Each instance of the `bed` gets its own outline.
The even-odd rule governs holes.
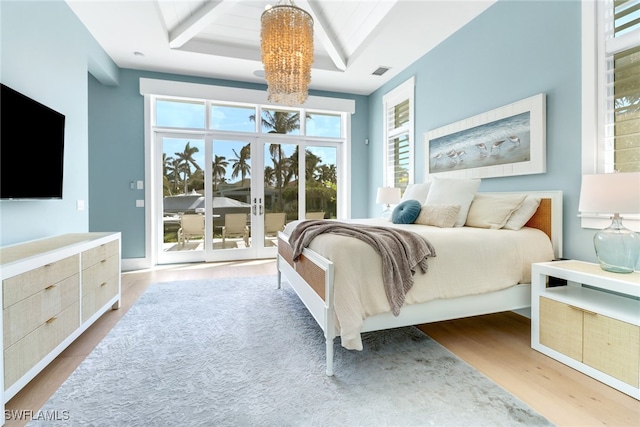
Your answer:
[[[392,313],[381,283],[381,257],[363,241],[344,236],[318,235],[295,261],[289,235],[300,221],[290,223],[278,236],[278,286],[286,279],[324,332],[326,348],[326,375],[333,375],[334,338],[341,337],[342,347],[359,351],[362,347],[361,333],[531,307],[531,263],[551,260],[562,256],[562,191],[538,191],[534,192],[477,193],[476,197],[517,195],[539,199],[539,205],[522,229],[511,230],[470,227],[466,226],[446,228],[417,224],[394,224],[384,219],[351,220],[346,222],[407,229],[423,236],[435,247],[436,257],[428,259],[429,268],[425,274],[417,272],[414,277],[414,286],[407,294],[405,303],[397,316]]]

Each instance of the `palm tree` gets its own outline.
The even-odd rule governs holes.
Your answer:
[[[215,155],[212,163],[213,187],[213,191],[217,190],[218,183],[224,182],[224,178],[226,173],[226,168],[229,164],[225,156],[221,156]]]
[[[192,155],[200,151],[197,147],[191,147],[189,142],[187,142],[184,151],[180,153],[176,152],[177,159],[180,171],[183,175],[184,185],[184,193],[186,194],[188,191],[188,179],[191,175],[191,166],[195,167],[196,170],[201,170],[200,166],[197,163]]]
[[[239,155],[234,148],[232,150],[236,157],[232,166],[232,178],[236,178],[240,174],[242,179],[241,186],[244,187],[244,181],[247,174],[251,175],[250,174],[251,167],[247,161],[250,159],[250,144],[243,146]]]

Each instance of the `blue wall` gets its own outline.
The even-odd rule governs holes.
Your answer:
[[[581,164],[580,1],[513,1],[501,0],[369,97],[312,91],[313,95],[347,97],[357,100],[352,132],[352,216],[357,217],[375,215],[380,209],[375,203],[375,190],[382,182],[382,96],[412,75],[416,77],[416,182],[425,180],[422,137],[427,131],[542,92],[547,94],[547,174],[484,179],[481,190],[563,190],[565,197],[564,234],[565,256],[593,261],[592,230],[582,230],[577,217]],[[123,231],[123,258],[144,257],[144,210],[135,207],[135,200],[142,198],[142,191],[130,189],[129,182],[144,179],[144,142],[143,99],[138,90],[138,79],[143,77],[255,88],[260,86],[224,81],[128,70],[118,70],[64,2],[59,0],[38,2],[0,2],[2,63],[0,78],[2,82],[68,115],[64,197],[63,201],[0,202],[0,244],[4,245],[67,232],[100,231]],[[84,200],[87,206],[85,211],[76,210],[76,200]]]
[[[0,80],[8,86],[66,115],[63,199],[46,201],[0,201],[0,245],[6,245],[69,232],[87,232],[89,223],[88,201],[89,197],[88,162],[87,74],[90,67],[104,82],[113,83],[117,78],[115,66],[64,2],[35,2],[1,1],[0,6]],[[29,139],[29,126],[27,123],[23,140],[14,142],[24,146],[24,157],[15,160],[23,165],[24,175],[14,177],[28,185],[37,185],[38,179],[48,179],[29,167],[29,152],[47,141],[34,141]],[[76,210],[78,200],[85,202],[86,210]]]
[[[595,261],[592,239],[594,230],[583,230],[577,217],[581,175],[581,6],[579,1],[498,1],[475,19],[409,67],[387,84],[370,96],[370,141],[369,212],[376,212],[380,209],[375,203],[375,190],[382,182],[382,126],[377,118],[382,117],[382,96],[413,75],[416,80],[415,95],[416,183],[426,180],[423,134],[428,131],[511,103],[541,93],[546,93],[547,111],[547,172],[542,174],[483,179],[480,191],[542,190],[562,190],[564,194],[564,257]]]

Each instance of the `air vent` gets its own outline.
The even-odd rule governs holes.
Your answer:
[[[380,66],[380,67],[375,70],[372,74],[373,75],[381,76],[382,75],[388,71],[391,67]]]

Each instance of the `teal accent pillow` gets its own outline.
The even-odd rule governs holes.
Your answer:
[[[411,199],[402,202],[396,206],[392,213],[392,222],[396,224],[409,224],[414,223],[421,211],[422,206],[419,201]]]

